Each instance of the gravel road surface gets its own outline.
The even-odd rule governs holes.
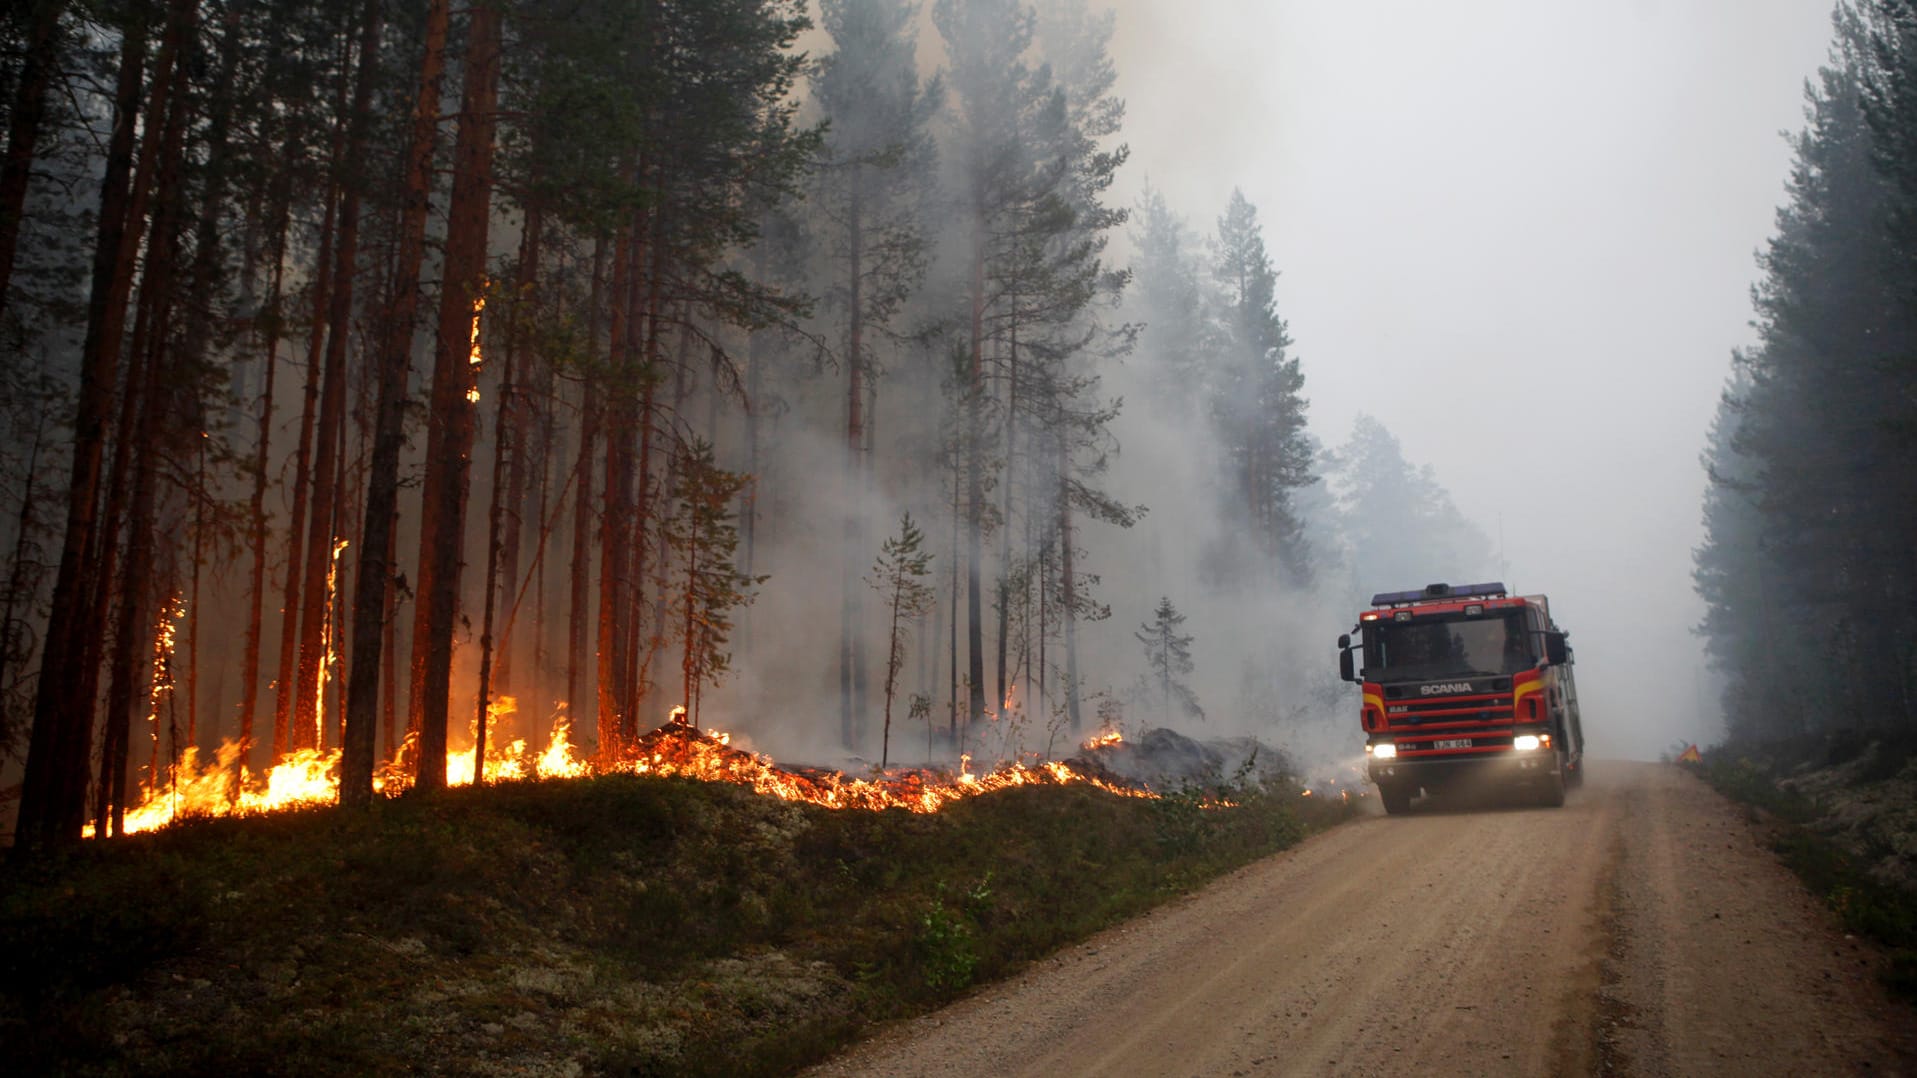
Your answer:
[[[1762,844],[1762,828],[1695,778],[1667,765],[1600,762],[1562,809],[1420,803],[1410,817],[1360,819],[1240,871],[1196,894],[1079,945],[935,1014],[898,1026],[813,1073],[823,1076],[1430,1074],[1804,1075],[1917,1073],[1917,1011],[1887,999],[1876,979],[1877,954],[1834,929],[1828,915]]]

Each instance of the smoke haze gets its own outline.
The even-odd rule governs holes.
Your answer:
[[[1136,192],[1146,178],[1203,233],[1236,185],[1260,208],[1279,279],[1278,300],[1305,368],[1313,429],[1324,443],[1340,442],[1359,412],[1377,416],[1503,550],[1502,579],[1523,593],[1546,592],[1576,646],[1587,727],[1596,754],[1651,757],[1678,739],[1711,739],[1722,727],[1695,627],[1703,611],[1689,580],[1705,477],[1697,460],[1733,347],[1749,342],[1754,253],[1771,230],[1790,162],[1782,132],[1802,127],[1803,84],[1827,54],[1830,6],[1820,0],[1572,5],[1493,0],[1379,5],[1200,1],[1120,4],[1114,48],[1133,159],[1121,182]],[[1331,640],[1356,614],[1346,609],[1296,626],[1328,667]],[[1428,580],[1363,581],[1365,595]]]

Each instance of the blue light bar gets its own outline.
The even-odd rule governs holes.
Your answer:
[[[1389,593],[1377,593],[1371,600],[1373,606],[1391,606],[1421,602],[1475,598],[1504,597],[1508,592],[1502,582],[1488,582],[1457,587],[1442,583],[1434,583],[1422,589]]]

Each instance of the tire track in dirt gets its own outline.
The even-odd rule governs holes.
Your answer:
[[[1696,780],[1665,765],[1600,763],[1563,809],[1421,805],[1411,816],[1356,820],[1058,955],[935,1014],[898,1026],[814,1072],[819,1075],[919,1075],[1590,1074],[1910,1073],[1910,1010],[1883,999],[1868,950],[1835,934],[1823,912],[1774,860],[1742,813]]]

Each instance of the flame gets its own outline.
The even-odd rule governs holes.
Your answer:
[[[480,332],[481,316],[485,307],[485,296],[482,294],[474,298],[469,351],[469,365],[476,367],[482,364],[482,354],[480,344]]]
[[[319,668],[316,687],[314,745],[324,745],[326,732],[325,707],[327,686],[339,664],[336,627],[338,573],[340,554],[349,544],[345,538],[335,538],[327,575],[325,613],[322,619],[322,661]]]
[[[157,745],[160,734],[162,708],[172,699],[175,686],[172,670],[172,663],[177,643],[177,631],[185,613],[184,597],[176,591],[162,609],[153,649],[153,673],[149,694],[149,713],[147,717],[151,739]]]
[[[1033,766],[1015,760],[981,776],[972,772],[970,755],[962,755],[958,775],[934,769],[901,768],[888,770],[869,778],[849,778],[841,772],[781,768],[768,757],[731,747],[727,734],[670,723],[640,738],[634,757],[615,765],[613,770],[741,784],[761,794],[838,809],[904,809],[918,813],[932,813],[955,801],[1016,786],[1088,784],[1123,797],[1156,798],[1150,790],[1122,785],[1062,762],[1050,761]]]
[[[1081,744],[1081,750],[1089,751],[1108,746],[1123,743],[1124,739],[1121,731],[1115,727],[1107,725],[1101,728],[1098,732]]]
[[[482,365],[483,359],[480,341],[481,316],[485,306],[485,296],[482,294],[474,298],[469,346],[469,367],[475,369]],[[477,403],[480,399],[480,390],[474,385],[467,390],[466,399],[471,403]]]
[[[1125,785],[1080,766],[1058,761],[1004,763],[984,774],[974,773],[971,755],[961,755],[957,773],[931,768],[894,768],[865,777],[850,777],[836,770],[780,767],[770,757],[732,746],[730,734],[686,725],[681,707],[664,726],[641,737],[627,757],[596,767],[570,739],[571,719],[562,703],[553,717],[546,746],[534,749],[522,737],[488,752],[485,768],[487,782],[577,778],[616,772],[746,785],[760,794],[837,809],[901,809],[930,814],[958,800],[1017,786],[1083,784],[1128,798],[1157,798],[1151,789]],[[183,817],[247,815],[336,802],[340,775],[340,750],[300,750],[260,775],[239,765],[240,745],[229,739],[209,762],[191,748],[160,781],[143,783],[137,807],[126,814],[126,833],[151,831]],[[411,787],[411,773],[401,764],[413,747],[411,735],[392,760],[375,769],[376,792],[392,796]],[[473,778],[474,750],[448,753],[447,785],[469,785]],[[516,700],[503,695],[489,707],[490,722],[515,712]]]

